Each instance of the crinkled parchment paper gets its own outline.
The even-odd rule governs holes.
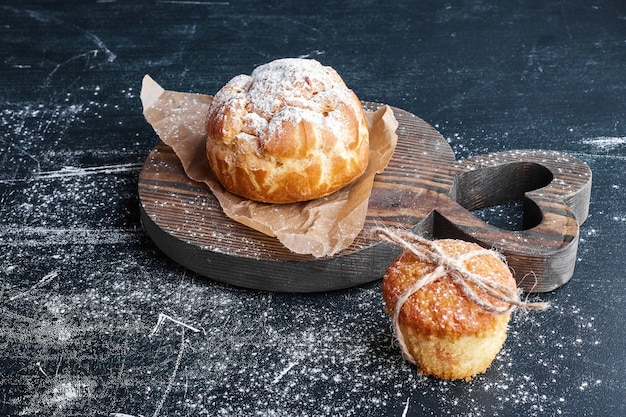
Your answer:
[[[365,112],[370,134],[370,156],[368,168],[362,176],[351,184],[325,198],[304,202],[288,204],[267,204],[244,199],[225,190],[211,172],[205,150],[206,131],[205,126],[206,114],[212,97],[207,95],[166,91],[147,75],[143,79],[141,94],[145,117],[162,141],[171,147],[180,160],[188,177],[196,181],[206,183],[219,201],[226,215],[236,221],[276,238],[286,247],[295,253],[312,255],[316,257],[331,256],[348,247],[363,228],[375,175],[385,169],[394,151],[397,139],[396,130],[398,124],[390,108],[385,106],[375,112]]]

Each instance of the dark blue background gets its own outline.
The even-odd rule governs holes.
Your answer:
[[[626,413],[625,275],[626,183],[623,172],[626,155],[626,4],[622,1],[393,1],[295,2],[101,1],[0,2],[0,387],[0,414],[61,416],[313,415],[497,415],[621,415]],[[582,228],[575,276],[563,288],[540,297],[553,305],[547,312],[516,312],[505,347],[486,374],[468,382],[446,382],[424,377],[401,359],[381,304],[379,283],[330,294],[292,295],[243,290],[214,283],[184,270],[163,256],[141,230],[136,186],[139,169],[158,139],[141,115],[140,81],[147,72],[166,89],[214,94],[230,78],[278,57],[311,57],[335,68],[361,99],[386,103],[411,111],[439,129],[459,158],[503,150],[534,148],[566,151],[588,163],[594,174],[589,218]],[[186,325],[167,320],[155,328],[162,313]]]

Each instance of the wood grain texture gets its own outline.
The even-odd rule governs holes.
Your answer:
[[[579,226],[587,217],[592,173],[582,161],[560,152],[536,150],[495,153],[458,161],[444,138],[424,120],[404,110],[392,108],[399,123],[397,148],[387,169],[376,177],[364,228],[351,246],[337,256],[320,259],[292,253],[275,239],[233,221],[224,215],[218,202],[206,186],[188,179],[172,149],[162,143],[146,158],[139,180],[142,220],[145,230],[160,248],[176,262],[206,277],[233,285],[274,291],[313,292],[341,289],[380,279],[400,250],[380,241],[370,233],[374,226],[402,227],[435,238],[457,238],[472,241],[504,252],[520,287],[526,291],[549,291],[562,285],[571,278],[575,263]],[[524,230],[504,230],[487,224],[472,215],[471,210],[520,199],[524,200]],[[366,109],[376,109],[378,104],[365,102]]]

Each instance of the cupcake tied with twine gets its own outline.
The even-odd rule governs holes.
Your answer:
[[[404,358],[419,367],[421,373],[444,379],[463,379],[468,381],[473,377],[486,371],[501,349],[507,336],[507,329],[511,313],[517,307],[541,310],[547,308],[547,303],[531,303],[522,301],[514,279],[501,253],[485,249],[476,244],[454,239],[446,239],[431,241],[404,230],[377,228],[373,231],[382,239],[406,249],[388,268],[382,282],[382,294],[386,310],[391,316],[396,337]]]

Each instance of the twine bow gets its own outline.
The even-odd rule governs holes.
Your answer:
[[[468,270],[465,263],[469,259],[483,255],[492,256],[504,261],[503,255],[496,251],[481,248],[454,257],[445,253],[437,241],[429,240],[405,230],[376,227],[372,231],[382,239],[397,245],[412,253],[422,261],[436,265],[435,269],[418,280],[407,288],[397,299],[392,312],[392,319],[395,334],[405,359],[414,364],[415,360],[409,352],[399,326],[399,315],[403,305],[412,295],[425,286],[443,277],[448,276],[461,288],[465,296],[485,311],[494,314],[504,314],[518,307],[536,310],[544,310],[549,304],[542,302],[528,302],[522,301],[518,290],[512,290],[506,286]],[[487,295],[504,303],[504,305],[495,304],[484,295],[478,295],[472,286],[481,290]]]

